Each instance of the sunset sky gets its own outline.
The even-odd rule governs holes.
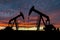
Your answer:
[[[28,23],[28,19],[27,19],[30,8],[34,5],[35,6],[35,10],[36,9],[49,16],[52,24],[59,25],[60,25],[60,0],[0,0],[0,25],[5,24],[6,25],[10,19],[18,15],[19,15],[20,10],[22,12],[23,12],[24,15],[26,20],[26,23]],[[37,14],[33,13],[31,17],[34,15],[36,17],[33,17],[34,18],[36,18]],[[37,20],[33,21],[34,22]],[[32,20],[32,19],[31,19],[31,20]]]

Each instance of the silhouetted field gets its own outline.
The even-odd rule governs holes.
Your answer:
[[[33,29],[35,30],[32,29],[28,30],[30,28],[28,28],[24,30],[23,29],[25,28],[21,28],[18,30],[14,30],[10,27],[6,27],[5,29],[0,30],[0,32],[59,32],[59,30],[52,30],[54,31],[46,30],[48,31],[43,30],[37,31],[37,28]],[[33,26],[33,28],[34,28],[34,27]]]

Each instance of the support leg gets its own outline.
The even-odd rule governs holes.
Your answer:
[[[38,32],[40,28],[41,18],[43,17],[40,17],[38,21],[37,30]]]
[[[15,19],[15,22],[16,30],[18,30],[18,24]]]

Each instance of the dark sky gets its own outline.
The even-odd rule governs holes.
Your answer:
[[[52,23],[60,24],[60,0],[0,0],[0,20],[7,20],[19,14],[20,10],[21,11],[23,12],[25,16],[27,16],[30,8],[34,5],[36,9],[44,13],[50,17]],[[33,13],[33,15],[34,15],[34,14]]]

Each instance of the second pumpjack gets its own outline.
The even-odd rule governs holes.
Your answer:
[[[9,21],[8,26],[9,26],[12,28],[14,25],[15,23],[16,30],[18,30],[18,26],[17,17],[18,19],[21,15],[24,20],[24,16],[22,12],[21,11],[19,15],[15,17],[10,20]],[[12,26],[10,26],[10,25],[11,25]]]
[[[42,19],[44,26],[45,24],[45,29],[44,27],[45,31],[49,31],[56,30],[54,26],[51,24],[50,25],[50,20],[48,16],[39,11],[34,8],[34,7],[33,5],[29,12],[29,16],[28,14],[29,17],[33,11],[40,15],[39,20],[37,26],[37,31],[39,31],[41,21]],[[48,20],[45,20],[45,23],[43,17],[44,17]]]

